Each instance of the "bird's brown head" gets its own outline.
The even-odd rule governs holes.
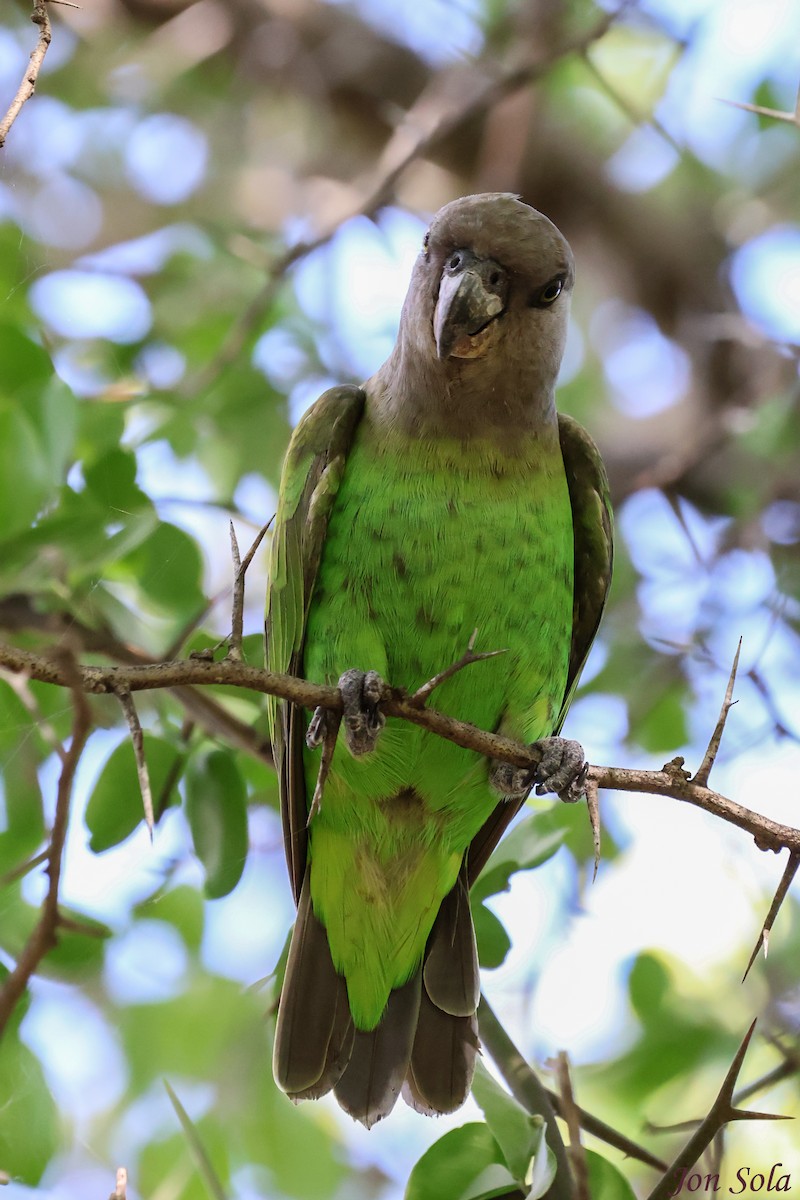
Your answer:
[[[403,311],[396,352],[386,365],[397,386],[399,376],[425,378],[424,391],[434,409],[439,390],[449,410],[459,400],[462,414],[479,406],[485,413],[487,400],[495,399],[496,418],[501,419],[501,408],[508,412],[509,424],[515,421],[509,408],[532,407],[543,413],[552,411],[554,386],[563,354],[574,275],[573,255],[565,238],[548,218],[509,193],[489,193],[463,197],[444,206],[433,218],[416,261]]]

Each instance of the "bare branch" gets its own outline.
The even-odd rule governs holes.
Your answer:
[[[575,1193],[566,1150],[558,1126],[549,1094],[521,1053],[511,1040],[482,993],[478,1010],[478,1018],[481,1041],[493,1059],[515,1099],[530,1113],[538,1115],[544,1119],[547,1130],[547,1144],[554,1154],[557,1162],[557,1172],[548,1194],[549,1200],[573,1200]]]
[[[569,1135],[569,1145],[567,1152],[572,1169],[577,1200],[590,1200],[588,1170],[584,1148],[581,1141],[579,1113],[574,1098],[570,1076],[569,1064],[566,1052],[560,1051],[556,1061],[556,1074],[560,1099],[560,1114],[567,1124]]]
[[[325,729],[322,745],[322,753],[314,792],[307,820],[307,825],[311,824],[313,817],[321,810],[324,789],[329,773],[336,745],[341,719],[340,714],[326,714]]]
[[[48,888],[38,921],[15,965],[0,989],[0,1038],[14,1009],[23,995],[29,981],[43,958],[56,944],[59,919],[58,903],[62,856],[67,830],[71,795],[75,772],[91,728],[90,711],[78,669],[68,652],[62,650],[58,661],[53,663],[63,675],[64,685],[71,689],[74,714],[70,745],[65,754],[58,784],[55,813],[47,861]]]
[[[777,1120],[792,1119],[780,1115],[752,1112],[734,1107],[734,1089],[756,1024],[754,1020],[736,1054],[715,1101],[693,1135],[676,1157],[649,1196],[647,1200],[669,1200],[681,1187],[686,1174],[691,1169],[724,1126],[732,1121],[743,1120]]]
[[[116,1172],[116,1182],[115,1189],[108,1200],[126,1200],[127,1196],[127,1170],[123,1167],[119,1167]]]
[[[787,112],[745,102],[734,101],[723,97],[717,97],[720,101],[730,106],[758,115],[770,118],[795,125],[800,127],[800,99],[798,103],[798,109],[794,112]]]
[[[4,146],[8,133],[24,105],[34,93],[41,67],[51,41],[51,26],[47,6],[47,0],[34,0],[31,19],[39,28],[39,35],[37,43],[29,58],[29,62],[22,81],[12,102],[0,123],[0,149]]]
[[[800,865],[800,852],[791,852],[786,867],[754,948],[752,952],[743,976],[742,983],[746,979],[755,960],[763,945],[765,958],[768,950],[768,939],[775,920]]]
[[[502,70],[492,61],[474,63],[474,84],[461,90],[462,102],[446,111],[439,110],[431,121],[429,112],[422,114],[419,109],[428,105],[426,92],[405,115],[405,119],[385,148],[382,158],[384,165],[362,188],[362,199],[348,214],[310,240],[296,243],[275,260],[261,289],[230,329],[216,356],[178,389],[181,395],[195,395],[209,388],[226,369],[239,358],[249,338],[259,327],[274,301],[290,268],[329,242],[344,223],[357,217],[373,218],[380,209],[392,201],[398,183],[410,166],[427,155],[463,124],[485,115],[507,97],[536,81],[564,59],[574,54],[582,54],[595,42],[600,40],[630,4],[632,0],[624,0],[618,8],[604,15],[588,30],[564,42],[545,56],[534,58]],[[407,149],[409,128],[422,130]]]
[[[710,740],[703,760],[700,767],[693,777],[693,782],[702,786],[706,786],[719,749],[727,717],[731,707],[736,702],[732,700],[733,692],[742,644],[741,636],[734,658],[723,702],[718,720]]]

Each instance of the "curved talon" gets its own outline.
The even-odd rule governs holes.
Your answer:
[[[537,795],[556,793],[563,802],[574,803],[582,797],[589,766],[584,760],[583,748],[576,740],[552,737],[531,744],[528,749],[541,753],[539,765],[535,768],[516,768],[506,763],[494,762],[490,772],[490,779],[493,787],[503,795],[515,800],[524,799],[534,787]]]
[[[385,723],[385,718],[378,708],[384,689],[384,682],[376,671],[363,672],[352,668],[341,675],[338,685],[342,697],[344,737],[351,754],[358,757],[374,750],[379,734]]]

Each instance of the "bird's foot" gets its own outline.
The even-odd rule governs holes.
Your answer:
[[[536,768],[518,768],[504,762],[494,761],[490,771],[490,782],[496,791],[512,800],[523,800],[535,786],[537,796],[555,792],[563,802],[574,803],[584,795],[588,766],[584,759],[583,747],[577,741],[558,737],[549,737],[531,744],[529,749],[541,754],[540,762]]]
[[[345,742],[352,755],[358,757],[374,750],[379,734],[385,723],[385,718],[378,708],[384,689],[384,682],[376,671],[363,672],[357,669],[351,669],[342,674],[338,682],[343,708],[341,720],[344,730]],[[332,724],[333,715],[327,710],[319,706],[315,711],[306,734],[306,744],[313,750],[323,743]],[[336,729],[340,721],[336,718]]]

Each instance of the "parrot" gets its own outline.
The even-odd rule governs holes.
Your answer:
[[[367,1127],[388,1115],[399,1096],[426,1116],[454,1112],[469,1094],[479,1046],[479,967],[468,890],[533,787],[575,801],[582,793],[587,769],[581,745],[559,733],[599,623],[611,579],[613,539],[608,483],[599,450],[581,424],[556,410],[554,396],[567,330],[575,262],[568,242],[550,220],[512,193],[487,193],[457,198],[434,215],[414,265],[394,350],[364,385],[331,387],[306,411],[293,432],[283,467],[270,559],[266,622],[266,668],[340,687],[342,715],[268,698],[288,869],[297,907],[276,1018],[273,1065],[276,1084],[296,1102],[333,1093],[342,1109]],[[523,770],[460,747],[406,720],[386,720],[379,707],[385,682],[411,692],[444,671],[435,706],[444,713],[535,747],[542,757],[538,768]],[[322,796],[313,805],[321,744],[332,744]],[[447,675],[469,645],[478,660]]]

